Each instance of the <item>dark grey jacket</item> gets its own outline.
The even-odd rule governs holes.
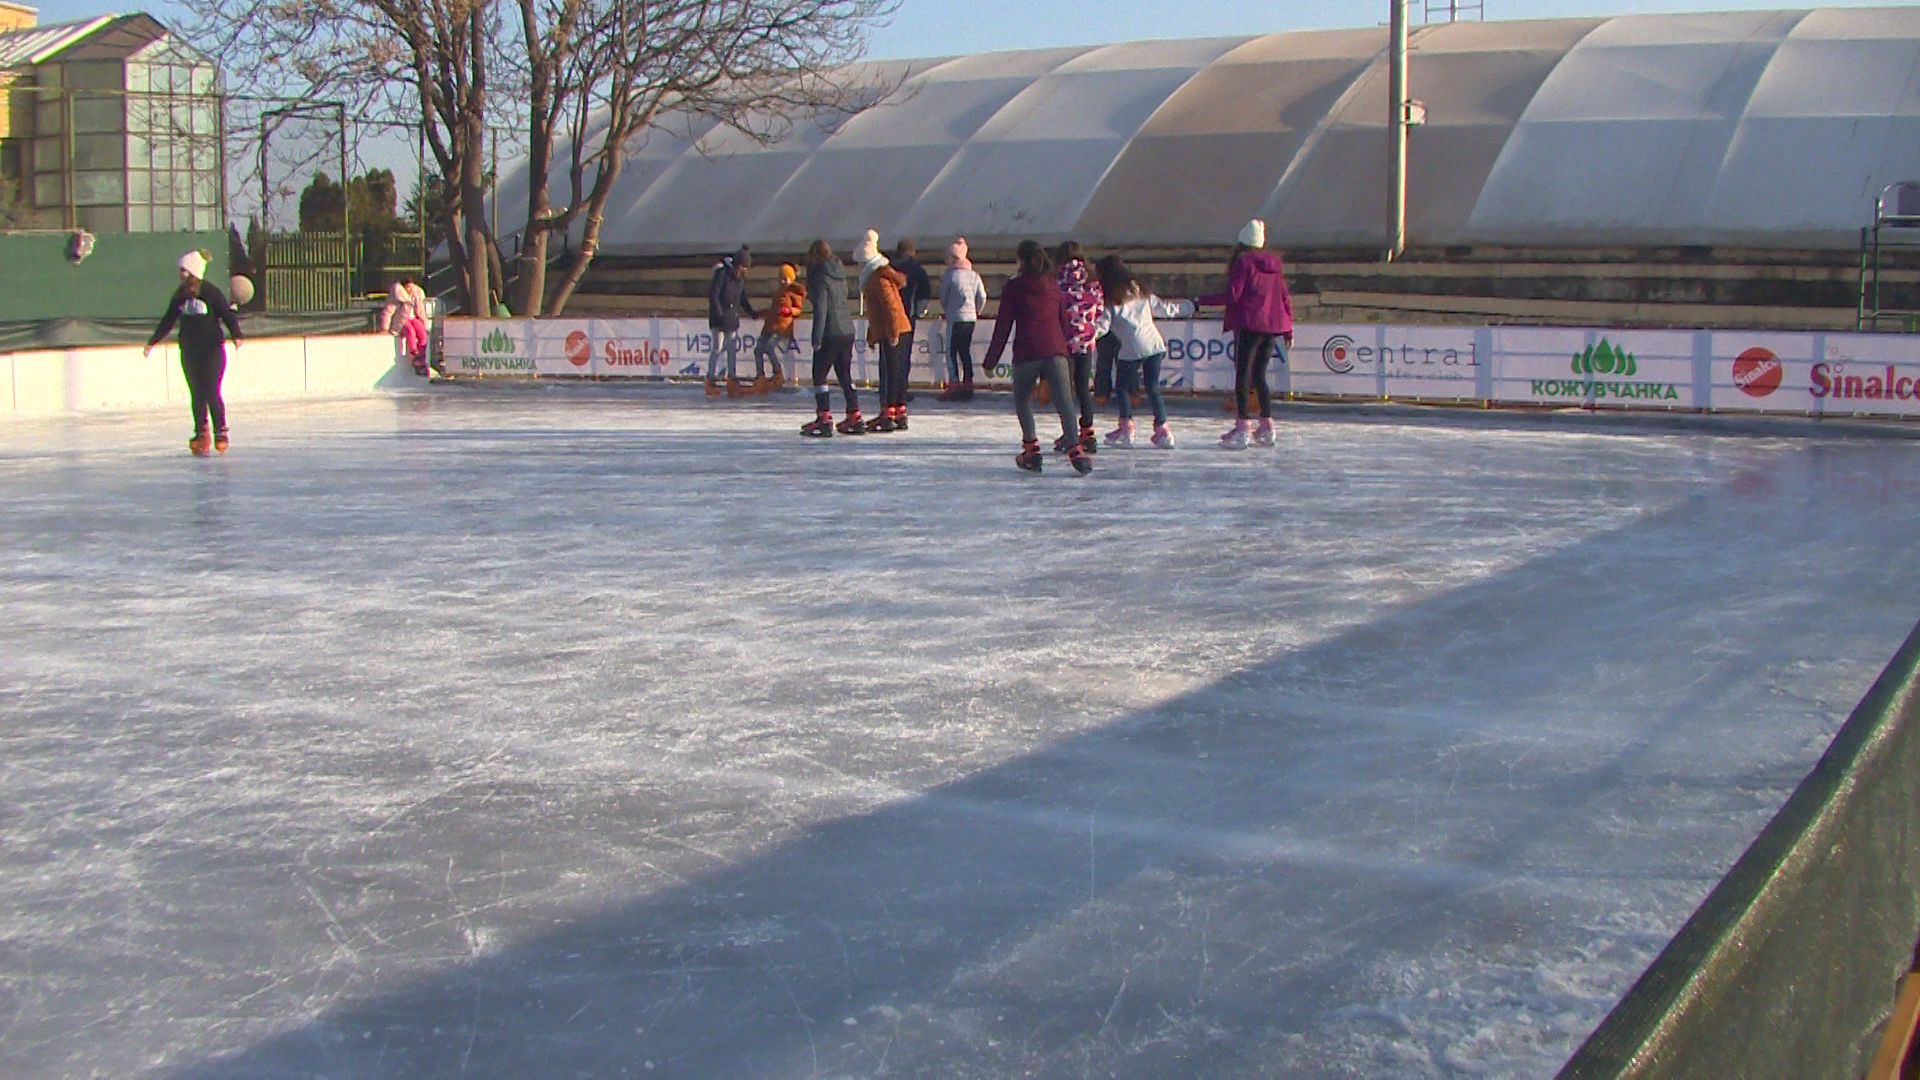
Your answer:
[[[851,339],[854,333],[848,307],[846,279],[843,268],[837,260],[830,260],[820,265],[810,268],[807,277],[808,300],[813,312],[811,344],[814,349],[820,349],[828,338]]]
[[[746,294],[746,284],[735,273],[736,263],[734,257],[725,257],[714,269],[709,291],[709,328],[716,331],[735,332],[739,329],[741,312],[753,318],[756,314]]]

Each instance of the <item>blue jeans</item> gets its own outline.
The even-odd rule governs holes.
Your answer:
[[[706,379],[709,383],[715,380],[718,360],[723,351],[727,358],[727,377],[730,381],[736,377],[738,341],[736,333],[713,328],[710,332],[712,339],[706,369]]]
[[[1132,417],[1131,394],[1140,376],[1145,375],[1145,388],[1156,426],[1165,425],[1166,413],[1160,382],[1162,365],[1166,355],[1163,351],[1137,360],[1116,359],[1116,394],[1120,419],[1129,421]]]
[[[771,361],[775,379],[783,379],[783,371],[779,356],[781,345],[784,339],[768,334],[763,334],[758,337],[754,351],[756,377],[764,377],[766,363]]]

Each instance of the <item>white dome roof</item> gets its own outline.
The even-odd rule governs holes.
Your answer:
[[[1384,28],[997,53],[867,66],[904,82],[886,102],[828,131],[808,124],[769,148],[731,132],[708,132],[698,145],[658,134],[631,156],[608,210],[602,251],[618,254],[801,248],[819,235],[844,248],[867,227],[931,243],[962,234],[979,246],[1070,236],[1096,245],[1226,245],[1250,216],[1269,221],[1269,242],[1283,247],[1383,245],[1388,185],[1386,32]],[[1697,245],[1851,248],[1886,183],[1920,177],[1920,7],[1464,23],[1418,27],[1412,32],[1411,95],[1427,103],[1429,123],[1410,133],[1409,242],[1415,245]],[[524,205],[524,178],[506,178],[501,207]],[[557,172],[555,201],[567,198]]]

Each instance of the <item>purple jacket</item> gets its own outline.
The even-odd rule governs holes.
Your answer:
[[[1291,297],[1284,276],[1281,258],[1271,252],[1258,250],[1246,252],[1235,262],[1229,276],[1229,286],[1226,292],[1199,297],[1195,302],[1200,305],[1225,307],[1223,330],[1231,332],[1243,329],[1256,333],[1291,334],[1293,329]]]
[[[1011,337],[1014,362],[1067,356],[1068,317],[1063,296],[1052,275],[1020,275],[1009,280],[1003,288],[985,365],[990,369],[997,365]]]

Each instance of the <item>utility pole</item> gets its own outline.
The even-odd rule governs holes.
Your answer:
[[[1405,251],[1409,102],[1407,72],[1408,66],[1408,21],[1410,0],[1390,0],[1392,7],[1390,26],[1391,45],[1390,76],[1390,176],[1389,245],[1384,258],[1390,262],[1399,258]]]

